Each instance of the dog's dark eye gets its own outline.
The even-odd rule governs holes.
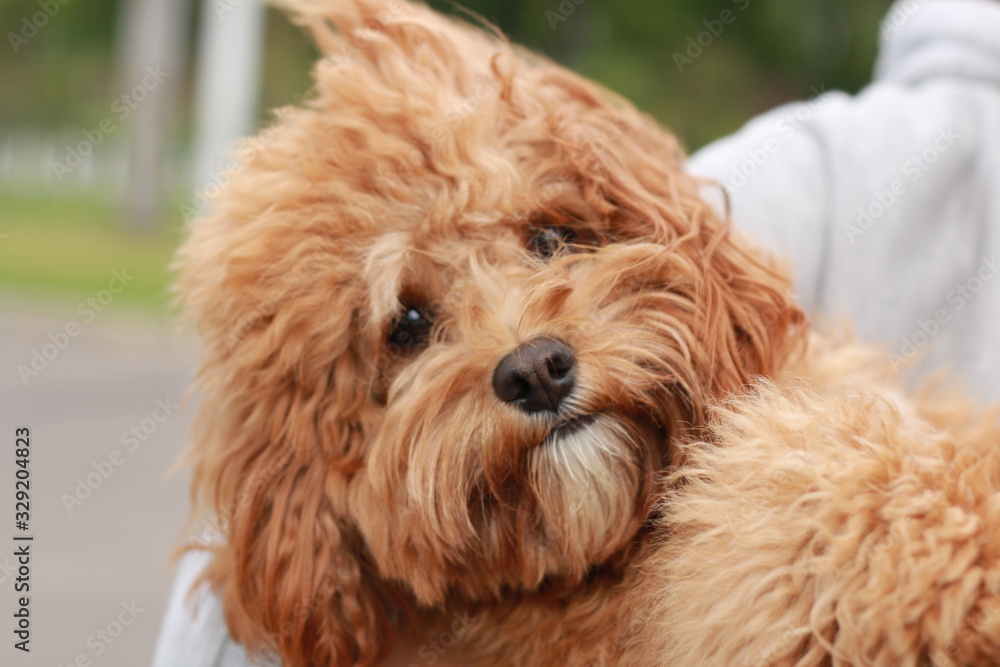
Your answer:
[[[410,350],[425,344],[429,335],[432,325],[431,319],[420,308],[406,306],[402,316],[395,321],[388,337],[388,343],[404,350]]]
[[[531,247],[534,252],[541,257],[547,259],[552,257],[556,254],[565,246],[571,244],[575,241],[575,234],[572,229],[565,227],[541,227],[533,235],[531,239]]]

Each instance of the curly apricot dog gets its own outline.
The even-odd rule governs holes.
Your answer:
[[[685,156],[676,139],[622,99],[496,35],[399,0],[295,0],[286,3],[322,49],[312,100],[288,113],[192,232],[179,255],[179,292],[202,337],[201,408],[191,449],[196,516],[212,512],[225,526],[205,577],[222,595],[232,636],[252,650],[275,653],[285,666],[382,664],[397,641],[444,632],[462,612],[463,626],[448,635],[463,665],[913,664],[939,653],[955,664],[995,664],[1000,656],[1000,613],[991,612],[1000,591],[1000,504],[995,422],[958,403],[906,398],[859,348],[811,339],[784,272],[737,234],[698,195],[702,184],[681,169]]]

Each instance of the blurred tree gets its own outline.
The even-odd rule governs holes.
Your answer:
[[[117,27],[116,20],[121,0],[55,1],[55,9],[43,10],[38,0],[4,0],[0,5],[0,27],[3,31],[3,43],[0,50],[0,129],[16,123],[42,127],[79,123],[81,119],[96,120],[107,112],[107,98],[118,83],[113,63]]]

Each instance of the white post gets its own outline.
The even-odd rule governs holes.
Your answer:
[[[202,0],[199,54],[196,70],[194,176],[196,187],[201,188],[213,180],[213,176],[224,169],[224,161],[235,142],[253,132],[258,117],[260,80],[260,63],[264,44],[265,8],[261,0]]]
[[[129,0],[124,9],[120,50],[123,91],[118,99],[120,118],[129,124],[129,167],[124,197],[126,222],[134,229],[148,232],[160,219],[165,187],[164,180],[168,135],[174,129],[176,114],[176,92],[179,88],[183,61],[183,23],[187,16],[188,3],[183,0]]]

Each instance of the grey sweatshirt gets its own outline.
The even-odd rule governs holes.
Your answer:
[[[996,0],[900,0],[882,23],[882,44],[874,82],[855,97],[836,92],[821,94],[806,102],[785,105],[752,120],[736,134],[713,143],[691,157],[688,169],[721,182],[729,195],[734,223],[794,263],[799,298],[819,321],[837,325],[849,317],[859,338],[884,345],[887,358],[914,381],[948,365],[978,397],[1000,400],[1000,242],[1000,3]]]
[[[1000,399],[1000,355],[994,350],[1000,330],[1000,1],[995,0],[898,0],[881,25],[883,41],[873,83],[855,97],[831,91],[801,103],[787,105],[754,119],[733,136],[717,141],[691,157],[689,170],[718,180],[728,191],[735,224],[794,263],[799,297],[815,316],[835,323],[849,315],[860,337],[887,344],[886,355],[902,371],[918,375],[950,363],[982,398]],[[181,560],[153,662],[154,667],[243,667],[251,665],[244,651],[229,638],[218,598],[204,589],[197,594],[197,612],[186,601],[186,592],[206,562],[206,553],[191,552]],[[706,193],[722,207],[718,190]]]

